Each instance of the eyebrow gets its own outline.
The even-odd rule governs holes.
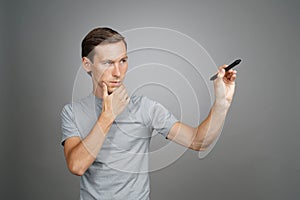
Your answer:
[[[109,62],[107,61],[112,62],[116,62],[114,60],[106,59],[104,60],[99,61],[102,62]],[[125,56],[121,58],[118,60],[128,59],[128,56]]]

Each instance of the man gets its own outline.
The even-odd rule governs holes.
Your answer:
[[[225,65],[220,67],[218,73],[218,78],[214,81],[215,101],[206,119],[197,127],[192,127],[180,122],[167,110],[160,104],[145,97],[129,97],[123,82],[128,67],[127,58],[126,43],[123,36],[109,28],[96,28],[87,34],[82,43],[82,65],[85,71],[91,76],[93,85],[93,92],[87,97],[77,102],[65,105],[61,113],[62,121],[62,143],[68,168],[72,174],[81,176],[80,187],[80,198],[85,200],[94,199],[133,199],[144,200],[149,199],[150,192],[148,171],[148,158],[147,154],[152,131],[155,130],[166,138],[179,144],[197,151],[203,151],[214,141],[220,132],[234,94],[236,70],[224,71]]]

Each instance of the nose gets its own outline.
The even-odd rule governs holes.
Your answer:
[[[118,64],[119,63],[115,63],[113,68],[112,75],[115,77],[120,77],[121,73],[120,75],[120,68]]]

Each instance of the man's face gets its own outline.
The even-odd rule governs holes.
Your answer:
[[[94,50],[95,54],[94,57],[94,61],[91,67],[92,76],[94,87],[98,87],[103,88],[102,83],[105,82],[108,88],[108,92],[111,93],[118,88],[122,84],[125,77],[126,72],[128,68],[127,57],[126,47],[123,41],[120,42],[96,46]]]

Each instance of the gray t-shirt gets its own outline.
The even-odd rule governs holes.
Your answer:
[[[93,163],[81,178],[80,185],[80,199],[85,200],[95,199],[98,200],[117,200],[121,199],[148,200],[150,191],[148,169],[148,153],[152,132],[154,130],[166,137],[170,129],[177,120],[169,111],[160,104],[143,96],[140,97],[132,96],[128,105],[120,115],[116,119],[110,129],[103,144],[101,149]],[[92,93],[80,101],[65,105],[61,113],[62,127],[62,145],[68,137],[79,136],[82,140],[87,136],[94,125],[100,114],[102,109],[102,99],[95,97]]]

